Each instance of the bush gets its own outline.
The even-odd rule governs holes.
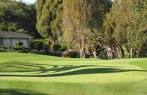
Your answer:
[[[23,43],[21,42],[17,42],[16,46],[14,48],[15,50],[19,50],[23,49]]]
[[[30,49],[28,48],[22,47],[24,48],[22,48],[19,50],[17,50],[18,52],[23,53],[29,53],[30,51]]]
[[[130,56],[130,54],[126,46],[123,46],[122,48],[124,53],[124,57],[127,58],[131,57]]]
[[[57,44],[53,46],[54,51],[60,51],[61,47],[61,45]]]
[[[37,40],[32,40],[30,44],[30,47],[31,49],[42,50],[44,46],[44,41],[41,39],[35,39]]]
[[[140,57],[147,57],[147,41],[142,48],[140,52]]]
[[[62,52],[68,49],[67,48],[65,45],[61,45],[60,51],[62,51]]]
[[[13,47],[6,46],[8,47],[5,46],[1,46],[0,48],[0,52],[6,52],[11,51],[15,51]]]
[[[31,50],[28,48],[23,47],[23,42],[17,42],[16,46],[14,47],[10,47],[12,48],[11,51],[14,51],[22,53],[27,53]]]
[[[14,51],[22,53],[29,53],[30,51],[30,49],[29,48],[21,47],[14,47]]]
[[[47,53],[49,54],[48,55],[61,57],[62,56],[62,52],[56,51],[51,51]]]
[[[1,46],[0,48],[0,52],[6,52],[6,47]]]
[[[98,58],[101,59],[107,59],[107,52],[105,48],[103,48],[99,47],[98,49],[97,47],[97,52],[96,50]]]
[[[67,50],[62,53],[63,58],[64,57],[77,58],[81,57],[80,56],[80,53],[78,51],[71,49]]]

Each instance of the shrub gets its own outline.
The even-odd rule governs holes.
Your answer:
[[[147,57],[147,41],[142,48],[140,52],[140,57]]]
[[[44,41],[41,39],[34,39],[36,40],[32,40],[30,44],[30,47],[31,49],[42,50],[44,46]]]
[[[53,47],[54,51],[60,51],[61,49],[61,45],[57,44],[56,43]]]
[[[80,53],[78,51],[71,49],[69,49],[65,51],[62,53],[63,58],[64,57],[77,58],[81,57],[80,56]]]
[[[62,56],[62,52],[56,51],[51,51],[47,53],[49,54],[48,55],[61,57]]]
[[[2,46],[0,46],[0,52],[6,52],[6,47]]]
[[[130,56],[129,52],[126,46],[123,46],[122,48],[124,53],[124,57],[127,58],[131,57]]]
[[[29,53],[30,51],[30,49],[28,48],[23,47],[20,51],[19,49],[18,52],[23,53]]]
[[[2,52],[15,51],[14,48],[15,47],[6,46],[2,46],[1,49]]]

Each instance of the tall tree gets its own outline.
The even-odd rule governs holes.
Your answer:
[[[139,56],[139,54],[145,44],[147,40],[147,30],[146,32],[147,28],[147,1],[145,0],[132,0],[131,5],[130,3],[129,10],[130,20],[127,27],[127,42],[128,40],[127,45],[128,47],[131,55],[130,55],[131,57],[135,56]]]
[[[59,37],[57,37],[60,30],[60,25],[62,14],[61,16],[62,12],[62,0],[37,0],[37,5],[36,3],[37,9],[37,29],[40,34],[45,38],[46,38],[50,47],[51,50],[53,46],[55,43],[56,45],[57,38]]]
[[[64,39],[70,49],[71,48],[79,49],[81,57],[84,57],[85,55],[85,50],[89,51],[90,47],[92,48],[95,53],[95,51],[96,47],[99,42],[96,42],[100,40],[98,39],[97,41],[98,36],[100,36],[101,35],[96,35],[101,33],[101,28],[103,24],[103,18],[105,13],[108,9],[108,3],[110,3],[106,0],[107,1],[101,0],[64,0],[63,6],[63,26],[64,36],[63,34]],[[92,44],[96,44],[92,46],[89,45]],[[94,35],[93,37],[91,36]],[[97,37],[94,37],[95,36]]]
[[[147,18],[146,13],[147,9],[146,7],[147,1],[145,0],[119,0],[121,1],[115,0],[113,3],[113,4],[112,8],[109,14],[107,15],[106,20],[104,25],[105,29],[105,37],[103,37],[107,39],[104,41],[108,44],[106,45],[111,45],[111,47],[113,47],[116,52],[116,54],[115,55],[120,58],[121,58],[122,52],[121,52],[124,47],[126,48],[125,51],[123,49],[123,52],[127,52],[126,51],[130,52],[130,57],[134,56],[137,52],[138,54],[141,48],[142,48],[144,43],[146,40],[146,35],[145,31],[147,23],[146,20]]]

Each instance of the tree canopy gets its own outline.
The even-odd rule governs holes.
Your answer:
[[[38,31],[43,37],[48,39],[50,48],[52,48],[53,45],[56,44],[56,40],[58,39],[61,29],[60,27],[61,27],[62,10],[62,2],[64,1],[60,0],[37,0],[36,9],[37,7],[37,29]]]
[[[35,27],[36,23],[36,13],[35,6],[33,5],[28,5],[22,2],[19,2],[11,0],[1,0],[0,3],[0,30],[5,31],[12,31],[23,32],[31,34],[33,36],[37,36],[36,25]]]
[[[99,37],[102,32],[103,20],[105,14],[108,10],[109,6],[108,8],[109,2],[106,0],[107,1],[101,0],[77,0],[64,0],[63,6],[63,35],[64,39],[67,43],[68,46],[73,48],[77,48],[79,49],[81,53],[81,57],[84,56],[85,50],[85,48],[88,53],[90,49],[93,51],[95,51],[96,47],[100,42],[99,43],[100,37]]]
[[[112,0],[96,0],[37,0],[35,5],[30,4],[26,4],[22,2],[15,0],[0,0],[0,31],[11,31],[24,32],[36,37],[39,38],[38,35],[41,35],[43,43],[47,44],[50,51],[55,51],[59,48],[63,48],[60,50],[71,49],[76,50],[80,55],[82,57],[89,55],[94,57],[107,55],[107,48],[111,48],[112,55],[117,58],[130,57],[147,56],[147,0]]]
[[[147,22],[147,1],[145,0],[125,0],[119,1],[115,0],[113,3],[112,9],[106,17],[105,26],[104,24],[105,30],[105,36],[104,38],[106,39],[105,42],[112,47],[117,48],[117,56],[120,55],[122,55],[123,52],[129,52],[131,57],[132,56],[139,55],[139,53],[144,46],[146,41],[147,41],[147,36],[146,32],[147,26],[146,28]],[[121,52],[118,52],[122,50],[118,50],[118,49],[122,49],[126,48],[125,51]]]

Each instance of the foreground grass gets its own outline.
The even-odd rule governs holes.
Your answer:
[[[138,59],[127,59],[107,61],[107,60],[85,59],[77,59],[63,58],[48,56],[32,54],[10,53],[0,53],[0,95],[147,95],[147,60],[146,58]]]

